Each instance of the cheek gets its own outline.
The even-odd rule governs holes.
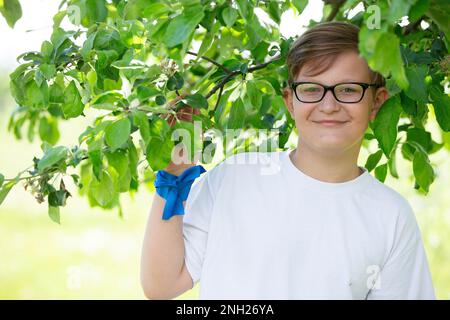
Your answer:
[[[357,131],[365,131],[368,125],[369,121],[369,109],[370,109],[368,105],[362,104],[364,105],[356,105],[351,108],[348,109],[350,117],[351,117],[352,121],[352,128]]]
[[[310,116],[314,109],[314,107],[307,105],[302,105],[302,106],[294,104],[294,117],[297,123],[297,125],[303,125],[304,123],[309,121]]]

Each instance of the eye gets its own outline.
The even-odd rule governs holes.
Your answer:
[[[355,85],[341,85],[343,86],[339,86],[336,88],[337,93],[344,94],[350,94],[359,93],[361,92],[361,88],[360,88]]]
[[[352,93],[357,91],[353,88],[349,87],[343,87],[345,88],[341,89],[342,92],[347,93]]]
[[[322,88],[321,87],[316,85],[305,84],[300,86],[299,87],[299,91],[305,93],[314,93],[321,92]]]

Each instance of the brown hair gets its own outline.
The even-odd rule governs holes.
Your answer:
[[[288,76],[288,84],[290,85],[303,67],[310,62],[314,62],[313,70],[313,76],[321,73],[331,65],[335,56],[345,51],[352,50],[359,52],[358,47],[358,40],[359,28],[351,23],[341,22],[323,22],[309,29],[298,38],[291,46],[287,56]],[[385,86],[385,78],[380,74],[371,70],[372,78],[372,82],[381,86]]]

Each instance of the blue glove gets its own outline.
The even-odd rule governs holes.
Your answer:
[[[162,218],[164,220],[169,220],[174,215],[184,215],[184,210],[183,203],[187,198],[192,184],[196,178],[206,171],[201,165],[196,165],[184,171],[179,177],[162,170],[158,170],[154,184],[157,194],[166,200]]]

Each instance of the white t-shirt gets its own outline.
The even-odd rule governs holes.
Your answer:
[[[313,178],[303,173],[294,165],[289,157],[290,150],[266,153],[248,152],[230,156],[214,168],[203,174],[194,181],[187,200],[183,220],[183,234],[185,246],[185,263],[194,283],[200,282],[200,299],[435,299],[431,276],[418,225],[413,211],[407,200],[396,191],[380,182],[363,167],[364,173],[352,180],[341,183],[328,183]]]

